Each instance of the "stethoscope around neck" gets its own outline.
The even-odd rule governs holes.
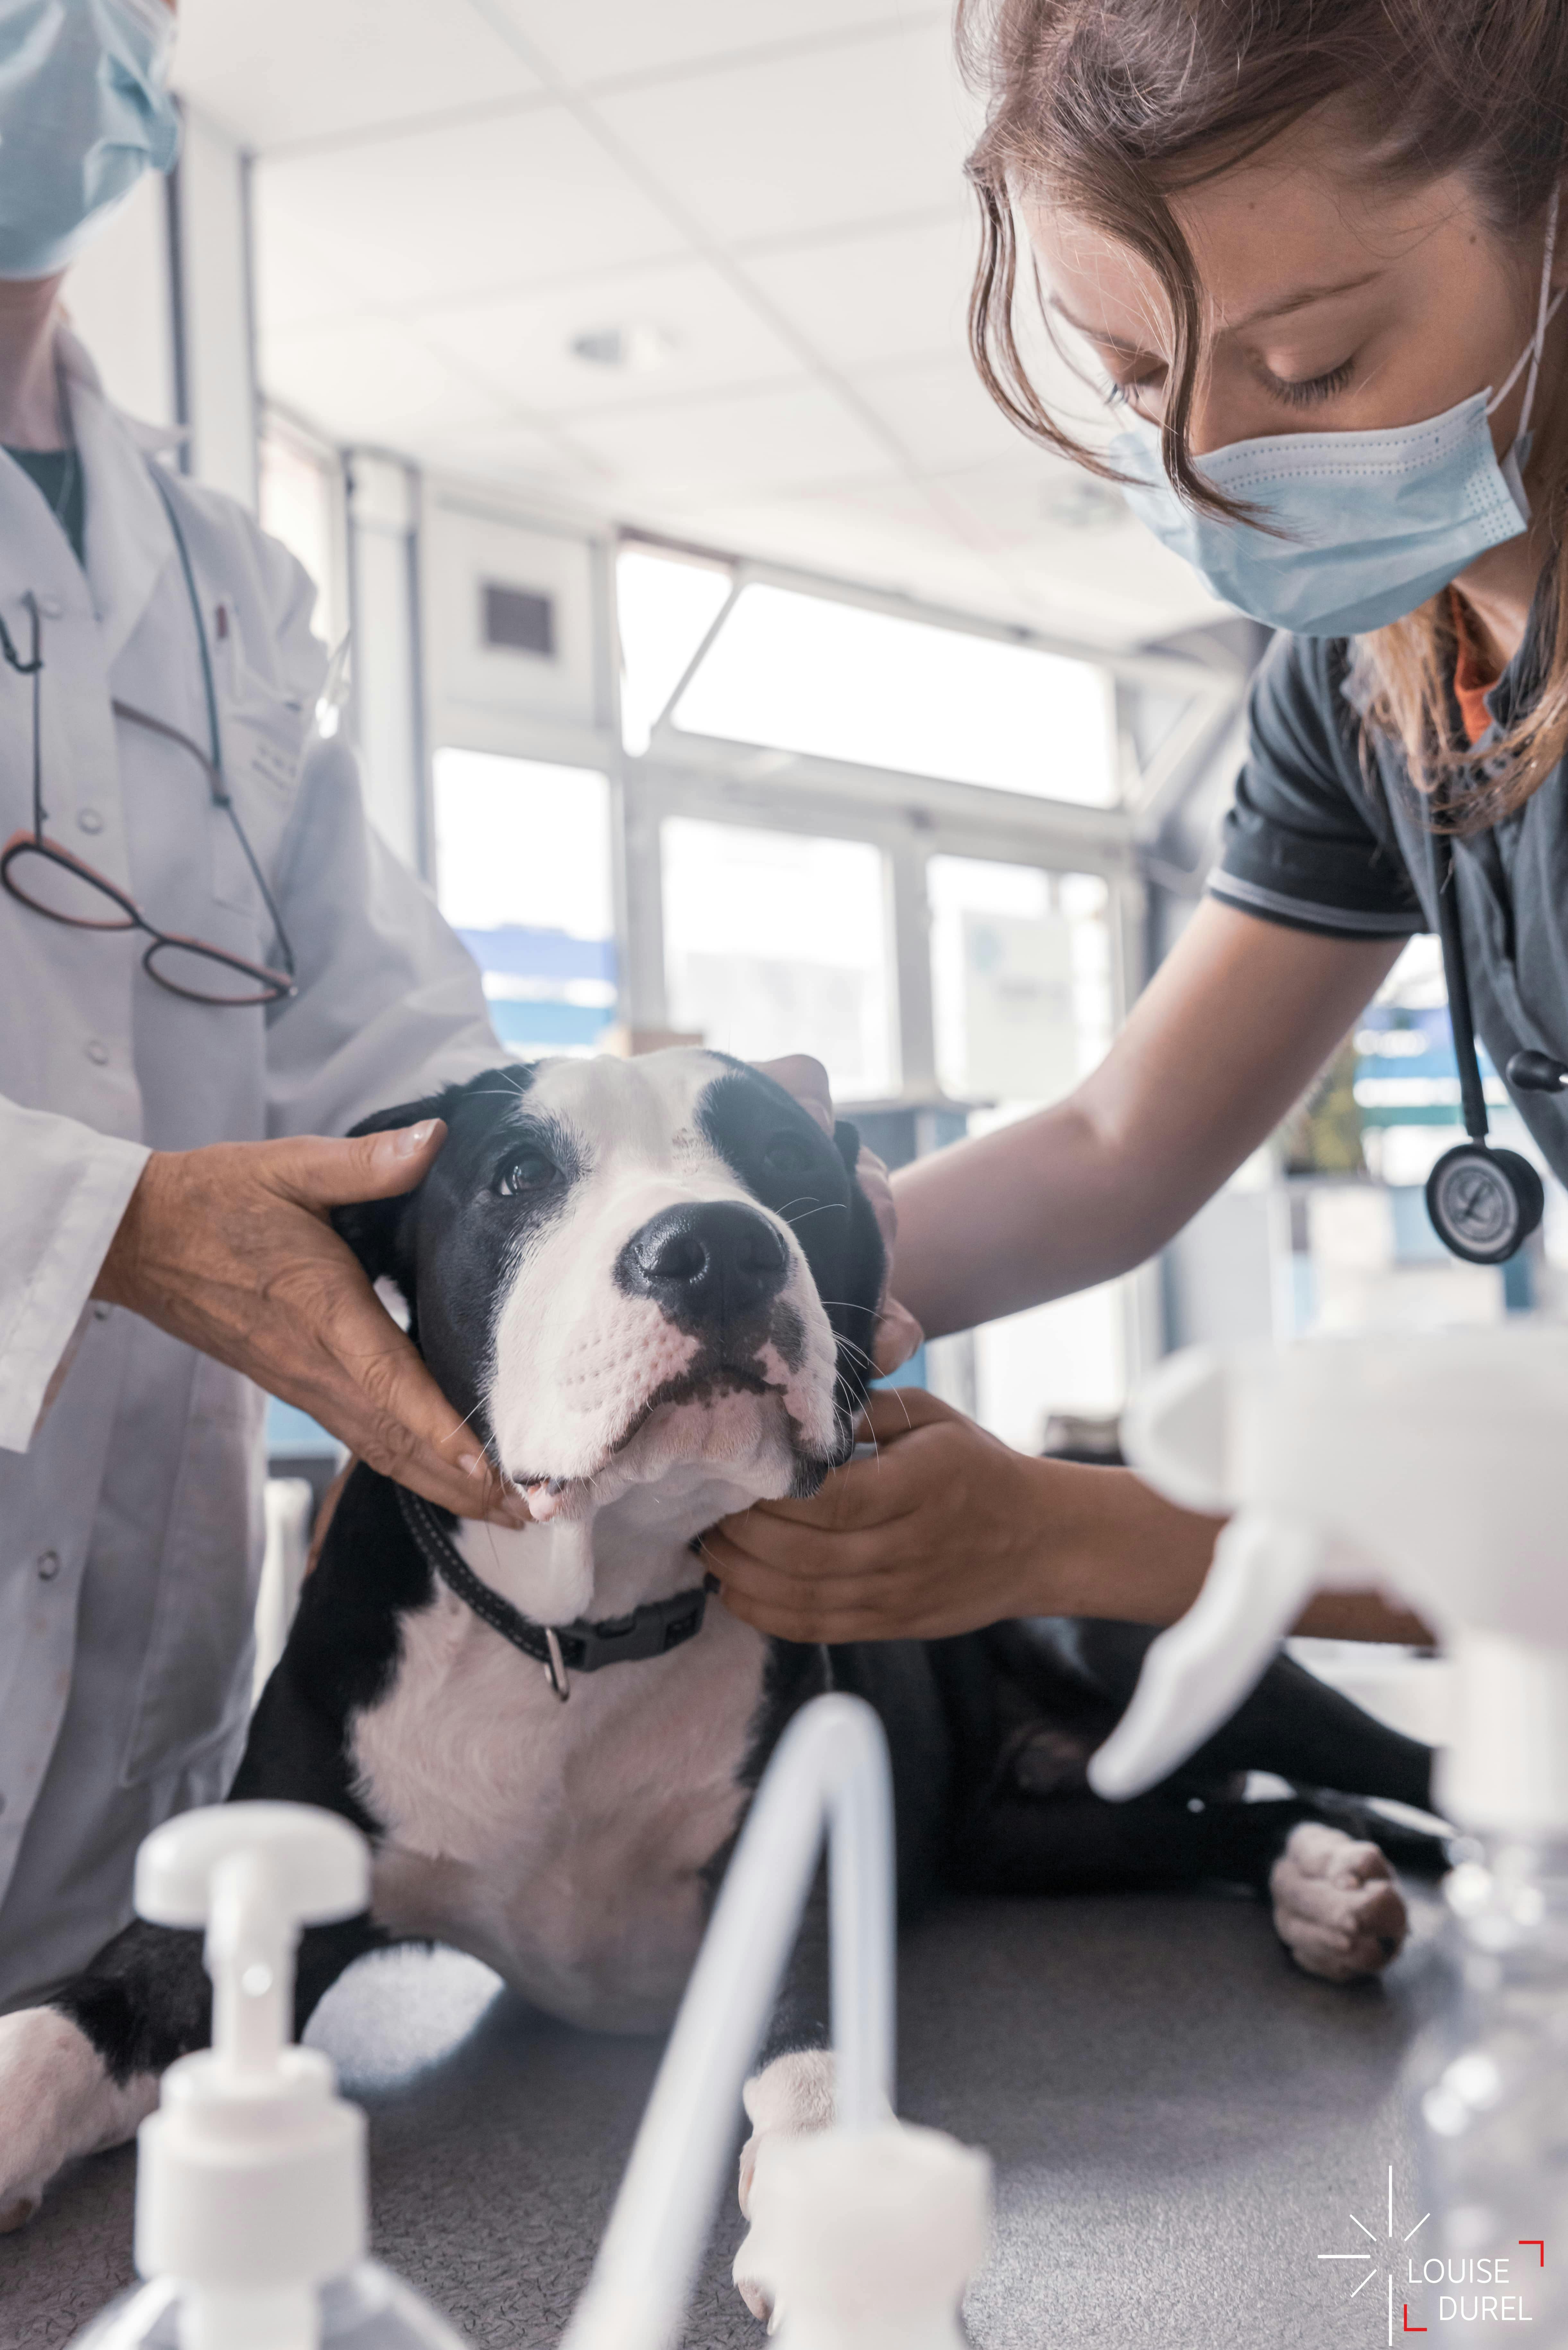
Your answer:
[[[1477,1264],[1501,1264],[1512,1256],[1542,1222],[1545,1194],[1539,1171],[1521,1153],[1490,1143],[1488,1113],[1476,1049],[1473,1019],[1455,884],[1452,839],[1449,835],[1433,833],[1431,852],[1438,931],[1467,1140],[1439,1157],[1426,1183],[1426,1202],[1433,1229],[1454,1255]],[[1559,1092],[1568,1086],[1568,1066],[1542,1052],[1523,1048],[1511,1055],[1504,1074],[1515,1091]]]
[[[1426,1202],[1432,1227],[1451,1253],[1469,1263],[1500,1265],[1513,1256],[1542,1222],[1545,1191],[1538,1170],[1522,1154],[1490,1143],[1488,1114],[1476,1050],[1472,1011],[1458,903],[1451,835],[1434,831],[1430,837],[1437,918],[1467,1141],[1439,1157],[1426,1184]],[[1530,426],[1546,330],[1568,288],[1551,293],[1551,276],[1558,227],[1559,190],[1554,186],[1548,211],[1535,334],[1511,374],[1486,407],[1489,417],[1506,397],[1528,357],[1529,375],[1510,459],[1517,476],[1529,450]],[[1506,1082],[1517,1091],[1557,1092],[1568,1084],[1568,1066],[1542,1052],[1523,1048],[1509,1057]]]

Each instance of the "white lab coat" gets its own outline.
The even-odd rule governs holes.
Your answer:
[[[213,644],[226,769],[242,820],[274,890],[297,960],[298,997],[283,1006],[221,1010],[173,997],[140,971],[145,936],[74,931],[0,898],[0,2008],[76,1969],[126,1919],[135,1846],[163,1817],[224,1792],[245,1726],[251,1618],[260,1559],[260,1395],[246,1380],[88,1293],[148,1151],[306,1132],[340,1133],[360,1116],[504,1059],[489,1024],[478,973],[420,881],[400,867],[367,825],[353,758],[337,743],[303,748],[326,663],[308,625],[315,591],[299,565],[229,499],[170,474]],[[155,436],[110,406],[81,347],[65,338],[66,382],[86,486],[86,576],[34,484],[0,456],[0,608],[25,659],[29,589],[43,610],[44,794],[50,833],[116,879],[163,926],[275,962],[269,922],[229,826],[190,754],[111,713],[119,698],[208,742],[194,623],[167,515],[147,470]],[[30,686],[0,665],[0,841],[30,824]]]

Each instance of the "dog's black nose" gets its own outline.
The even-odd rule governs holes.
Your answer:
[[[757,1211],[739,1202],[694,1202],[669,1209],[649,1220],[626,1244],[617,1268],[618,1284],[628,1294],[652,1297],[677,1325],[712,1326],[755,1310],[781,1291],[789,1271],[787,1244],[774,1225]]]

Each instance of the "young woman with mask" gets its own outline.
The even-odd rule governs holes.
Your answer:
[[[1568,505],[1567,222],[1557,224],[1568,122],[1568,12],[1546,0],[963,0],[959,37],[989,112],[969,167],[984,221],[971,329],[981,376],[1009,418],[1038,443],[1125,483],[1133,508],[1226,599],[1282,630],[1254,684],[1248,754],[1209,892],[1102,1066],[1069,1098],[1033,1117],[899,1173],[897,1292],[933,1335],[962,1328],[1121,1274],[1163,1245],[1276,1126],[1375,992],[1410,934],[1434,928],[1447,867],[1478,1030],[1500,1070],[1521,1049],[1568,1059],[1568,617],[1562,526]],[[814,1503],[760,1506],[710,1540],[730,1606],[776,1633],[832,1640],[950,1632],[1013,1613],[1077,1613],[1168,1623],[1191,1602],[1216,1531],[1115,1472],[1023,1458],[928,1397],[898,1395],[873,1406],[880,1461],[850,1467]],[[1109,452],[1083,447],[1033,386],[1013,332],[1013,305],[1036,292],[1126,416]],[[1297,1628],[1344,1638],[1422,1638],[1423,1628],[1370,1595],[1317,1598]],[[1553,1093],[1519,1092],[1518,1106],[1554,1171],[1568,1180],[1568,1109]]]

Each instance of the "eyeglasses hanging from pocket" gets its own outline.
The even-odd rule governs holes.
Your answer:
[[[222,1008],[269,1003],[288,999],[296,993],[294,955],[279,912],[226,786],[206,644],[182,539],[176,525],[176,536],[198,625],[213,743],[211,756],[169,723],[116,700],[112,706],[118,717],[169,740],[188,753],[204,774],[212,806],[222,811],[233,828],[274,929],[282,969],[250,960],[210,942],[159,928],[118,884],[47,835],[43,796],[40,690],[43,669],[39,609],[31,592],[23,598],[30,620],[30,659],[23,660],[0,619],[0,654],[17,674],[32,681],[32,829],[15,833],[0,851],[0,885],[29,910],[69,927],[99,931],[140,931],[150,939],[141,962],[150,978],[173,994]]]

